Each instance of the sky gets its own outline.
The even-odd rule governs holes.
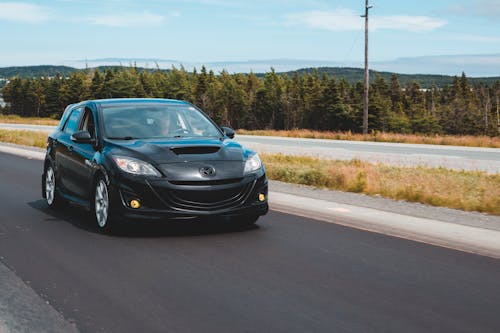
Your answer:
[[[120,58],[171,59],[186,62],[240,61],[270,59],[298,59],[359,62],[361,68],[364,55],[364,19],[358,16],[364,12],[364,1],[280,0],[191,0],[184,1],[168,0],[106,0],[0,1],[0,66],[50,64],[57,65],[83,59]],[[500,54],[500,0],[447,0],[417,1],[370,0],[370,60],[385,61],[405,57],[444,55],[471,55]]]

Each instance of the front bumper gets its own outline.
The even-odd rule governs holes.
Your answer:
[[[154,219],[190,219],[200,217],[220,217],[253,216],[265,215],[268,210],[268,182],[264,172],[260,172],[236,179],[198,182],[169,181],[165,179],[147,178],[121,174],[114,177],[116,181],[111,181],[110,187],[113,212],[127,218]],[[130,204],[131,200],[138,200],[141,204],[139,208],[132,208]],[[265,195],[265,200],[259,201],[259,194]]]

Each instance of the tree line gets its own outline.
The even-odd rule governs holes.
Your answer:
[[[200,71],[188,72],[183,68],[166,71],[139,71],[135,68],[78,71],[66,76],[59,75],[30,79],[13,78],[2,90],[4,100],[10,105],[1,112],[27,116],[59,118],[66,105],[88,99],[135,97],[169,98],[189,101],[202,109],[218,123],[236,128],[255,129],[292,129],[301,128],[321,130],[360,132],[362,128],[363,82],[350,84],[344,79],[340,79],[315,71],[303,74],[283,75],[271,70],[261,77],[254,74],[230,74],[225,71],[217,74],[202,67]],[[369,123],[370,130],[403,133],[443,134],[498,135],[500,81],[490,85],[473,83],[463,74],[459,77],[454,77],[452,84],[440,88],[433,86],[428,89],[422,89],[417,82],[410,82],[403,86],[395,74],[387,80],[377,74],[370,86]]]
[[[418,83],[423,88],[429,89],[433,86],[444,87],[453,83],[454,77],[455,76],[434,74],[405,74],[381,71],[374,70],[370,70],[370,83],[373,83],[374,79],[378,75],[382,76],[386,81],[390,82],[392,75],[396,74],[401,85],[405,86],[414,81]],[[339,78],[344,78],[351,84],[364,81],[364,69],[360,68],[340,67],[319,67],[317,68],[304,68],[292,71],[281,73],[291,76],[296,72],[300,75],[309,73],[313,74],[316,69],[320,76],[324,74]],[[500,80],[500,76],[490,76],[488,77],[478,77],[468,78],[472,85],[479,84],[493,85],[495,82]]]

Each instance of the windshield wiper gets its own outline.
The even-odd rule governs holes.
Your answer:
[[[108,139],[115,140],[133,140],[138,139],[138,138],[130,136],[125,136],[121,137],[108,137]]]

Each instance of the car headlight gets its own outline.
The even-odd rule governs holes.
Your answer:
[[[258,154],[254,154],[247,159],[245,163],[244,172],[245,174],[248,173],[258,170],[261,168],[262,164],[260,157],[259,158]]]
[[[123,171],[131,174],[138,175],[154,176],[161,177],[161,174],[152,165],[148,163],[134,158],[121,156],[112,156],[113,159],[118,167]]]

